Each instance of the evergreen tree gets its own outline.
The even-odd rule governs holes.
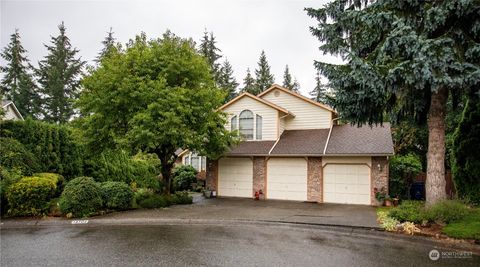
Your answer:
[[[288,65],[286,65],[283,77],[283,87],[284,87],[291,90],[293,89],[293,85],[292,77],[290,73]]]
[[[242,87],[242,92],[247,92],[251,94],[256,95],[260,93],[260,91],[258,91],[255,85],[255,80],[252,76],[249,68],[247,68],[247,72],[246,76],[243,81],[244,85],[243,89]]]
[[[216,41],[213,32],[208,33],[206,29],[205,30],[204,35],[200,43],[200,47],[199,52],[206,58],[208,63],[210,67],[215,80],[218,83],[221,73],[221,65],[217,61],[223,56],[220,54],[221,50],[216,46]]]
[[[109,32],[107,32],[107,36],[105,38],[102,42],[103,47],[99,53],[95,61],[98,63],[99,62],[105,57],[109,55],[112,51],[113,49],[117,48],[116,43],[116,38],[113,36],[114,32],[113,33],[111,26]]]
[[[480,44],[480,28],[471,25],[480,25],[480,7],[477,0],[428,1],[406,0],[400,1],[394,0],[372,1],[335,0],[318,9],[308,8],[308,15],[318,20],[318,26],[310,28],[312,33],[322,42],[320,50],[327,53],[341,56],[347,64],[338,65],[321,62],[314,62],[318,69],[329,79],[330,85],[335,91],[335,107],[340,113],[342,117],[358,124],[367,123],[371,124],[383,122],[386,112],[392,113],[394,120],[404,120],[413,119],[420,125],[427,124],[429,135],[428,141],[426,187],[426,201],[429,206],[446,198],[445,185],[445,120],[447,112],[447,100],[449,95],[458,99],[469,89],[478,88],[479,83],[480,55],[478,51]]]
[[[58,36],[51,38],[51,46],[45,45],[48,50],[48,54],[44,59],[39,62],[39,67],[36,72],[43,96],[44,94],[43,107],[43,113],[45,120],[59,123],[63,123],[68,121],[74,113],[73,107],[73,103],[78,96],[80,75],[85,62],[75,56],[80,51],[72,47],[69,39],[65,34],[65,27],[63,21],[58,27],[60,32]]]
[[[274,84],[274,75],[270,73],[270,67],[269,65],[264,51],[262,50],[259,60],[258,65],[258,69],[255,69],[256,80],[255,83],[256,89],[258,92],[262,92],[267,89],[273,84]]]
[[[234,76],[233,75],[233,70],[231,65],[227,59],[226,59],[221,67],[218,85],[222,90],[226,91],[227,95],[225,101],[226,102],[227,102],[234,98],[237,94],[236,90],[239,84],[237,82]]]
[[[296,78],[295,78],[293,83],[292,86],[291,90],[296,93],[300,93],[300,85]]]
[[[321,79],[320,72],[317,71],[317,74],[315,78],[316,83],[315,87],[310,93],[313,99],[314,100],[318,102],[328,104],[326,92],[327,88],[327,86],[326,85],[322,83]]]
[[[0,56],[6,61],[6,65],[0,67],[0,69],[4,76],[0,83],[1,96],[13,101],[21,114],[25,117],[29,115],[34,116],[39,112],[39,97],[32,76],[29,71],[31,68],[28,60],[25,55],[26,51],[21,44],[19,31],[15,30],[10,39],[10,43],[6,46]]]

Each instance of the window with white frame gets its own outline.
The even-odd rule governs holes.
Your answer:
[[[245,110],[240,113],[239,118],[239,129],[241,136],[247,140],[253,140],[254,136],[254,119],[253,112],[249,110]]]
[[[206,157],[204,156],[199,156],[198,154],[194,153],[190,153],[185,156],[184,157],[183,164],[191,166],[199,172],[207,170],[206,169]]]
[[[257,114],[256,117],[256,140],[262,140],[262,116],[261,116]]]
[[[237,130],[237,117],[236,115],[232,117],[231,120],[231,131]]]

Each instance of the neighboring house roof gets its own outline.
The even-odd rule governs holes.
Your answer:
[[[2,109],[7,110],[7,106],[8,107],[10,106],[18,118],[18,119],[23,120],[24,120],[23,116],[21,114],[18,110],[13,101],[9,100],[1,100]]]
[[[301,99],[312,104],[320,107],[332,112],[336,114],[337,113],[334,109],[327,105],[310,99],[298,93],[292,91],[279,85],[275,84],[274,83],[271,87],[256,96],[261,99],[263,96],[276,89],[280,90],[291,95]]]
[[[231,105],[237,101],[244,97],[248,97],[260,102],[264,104],[280,111],[286,114],[293,115],[291,116],[295,117],[295,115],[286,109],[275,104],[271,102],[253,95],[247,92],[246,92],[244,93],[243,93],[231,100],[219,108],[219,110],[222,110]]]
[[[332,130],[325,154],[334,155],[353,155],[357,154],[378,155],[393,155],[394,151],[391,133],[390,123],[383,123],[383,126],[366,126],[360,127],[349,125],[335,125]]]
[[[278,141],[245,141],[234,147],[224,155],[229,156],[253,156],[257,155],[270,156],[353,156],[384,156],[393,155],[393,145],[389,123],[384,123],[383,126],[366,126],[360,127],[348,125],[334,125],[329,137],[330,129],[294,130],[285,130],[282,134]]]

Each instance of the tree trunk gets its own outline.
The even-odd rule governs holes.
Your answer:
[[[429,133],[428,140],[427,165],[426,186],[425,184],[426,196],[426,201],[427,205],[431,205],[447,198],[446,197],[445,164],[445,132],[446,104],[448,95],[448,91],[444,88],[440,88],[437,92],[432,94],[431,99],[430,107],[428,115],[428,129]]]
[[[162,177],[165,183],[166,189],[166,194],[170,194],[171,190],[171,178],[172,174],[171,174],[173,166],[173,165],[167,162],[165,163],[164,164],[162,160],[161,167],[161,169]]]

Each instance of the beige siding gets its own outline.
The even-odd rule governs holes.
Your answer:
[[[228,121],[226,126],[229,131],[231,129],[230,122],[231,118],[235,115],[238,117],[241,112],[246,109],[250,110],[255,114],[262,116],[262,140],[277,140],[277,131],[278,111],[271,107],[249,97],[243,97],[231,105],[226,107],[223,111],[228,114]],[[254,123],[254,138],[256,138],[256,123]]]
[[[371,157],[322,157],[322,164],[324,167],[327,163],[330,164],[366,164],[371,167]]]
[[[4,111],[5,111],[4,118],[2,119],[7,120],[21,120],[21,119],[17,114],[12,107],[12,105],[8,105]]]
[[[280,136],[283,132],[285,129],[285,119],[284,117],[283,119],[281,114],[279,114],[279,131],[278,136]]]
[[[297,117],[287,119],[285,125],[285,130],[306,129],[314,129],[329,128],[332,117],[332,113],[329,111],[299,98],[291,95],[280,90],[273,90],[261,97],[264,99],[285,108],[294,114]]]

